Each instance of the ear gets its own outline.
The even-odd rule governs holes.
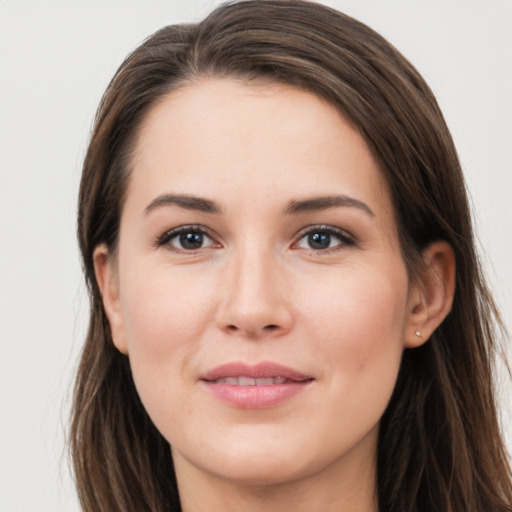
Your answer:
[[[117,271],[115,267],[115,262],[110,254],[106,245],[102,244],[95,248],[93,257],[96,279],[101,293],[104,309],[110,325],[113,342],[117,349],[124,354],[128,353],[122,313],[119,296],[119,285]]]
[[[410,292],[408,305],[409,313],[405,336],[405,347],[412,348],[422,345],[442,322],[451,310],[455,288],[455,276],[456,264],[455,257],[452,247],[447,242],[439,241],[431,244],[423,251],[424,268],[420,273],[415,284]]]

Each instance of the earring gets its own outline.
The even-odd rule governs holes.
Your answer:
[[[415,332],[415,333],[417,337],[421,338],[422,337],[420,332],[418,331]]]

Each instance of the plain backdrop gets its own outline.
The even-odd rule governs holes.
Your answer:
[[[202,19],[218,1],[192,0],[43,0],[0,0],[0,512],[79,511],[66,456],[65,430],[67,426],[72,377],[86,327],[87,308],[75,235],[76,198],[82,160],[95,110],[105,86],[126,54],[151,33],[166,24]],[[384,35],[410,59],[429,82],[441,105],[459,151],[474,207],[481,252],[491,283],[509,328],[512,322],[512,0],[341,0],[325,2],[362,20]],[[510,406],[511,384],[503,377],[501,381],[503,419],[509,445],[512,446]]]

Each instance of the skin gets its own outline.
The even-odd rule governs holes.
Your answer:
[[[376,511],[376,451],[379,422],[394,388],[403,349],[424,343],[450,310],[455,264],[450,246],[440,241],[424,251],[425,269],[416,285],[412,287],[400,250],[392,204],[385,181],[363,138],[333,107],[311,94],[288,86],[246,84],[232,80],[211,79],[195,82],[169,94],[150,111],[142,125],[136,145],[127,196],[122,212],[119,245],[113,256],[104,245],[95,251],[96,272],[116,347],[129,357],[137,390],[155,425],[171,444],[183,510],[188,511]],[[214,398],[199,378],[205,371],[234,360],[251,364],[270,360],[290,367],[314,379],[302,392],[271,407],[244,410]],[[292,202],[337,195],[360,201],[296,213],[286,212]],[[173,228],[198,224],[206,232],[200,248],[184,249],[178,236],[161,238]],[[195,196],[216,202],[221,212],[213,213],[161,201],[162,194]],[[325,248],[311,247],[310,233],[323,233],[329,242]],[[328,233],[326,226],[342,234]]]

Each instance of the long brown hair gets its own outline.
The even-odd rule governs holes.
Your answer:
[[[433,241],[443,239],[452,245],[457,261],[456,290],[452,312],[422,348],[405,350],[394,394],[382,419],[378,447],[378,493],[381,512],[510,512],[512,508],[511,474],[499,428],[493,390],[493,360],[498,348],[494,327],[501,323],[485,284],[475,250],[465,186],[454,144],[435,99],[420,75],[396,49],[364,24],[322,5],[298,0],[250,0],[224,4],[198,24],[167,26],[150,37],[124,61],[108,87],[100,105],[84,165],[79,197],[78,234],[90,299],[90,325],[77,374],[70,439],[78,492],[84,511],[180,511],[170,447],[151,422],[140,401],[133,383],[128,359],[114,348],[94,272],[92,251],[102,242],[115,252],[134,139],[145,114],[161,97],[187,83],[208,76],[277,81],[300,87],[329,101],[361,131],[388,182],[394,203],[404,259],[412,280],[421,269],[421,251]]]

